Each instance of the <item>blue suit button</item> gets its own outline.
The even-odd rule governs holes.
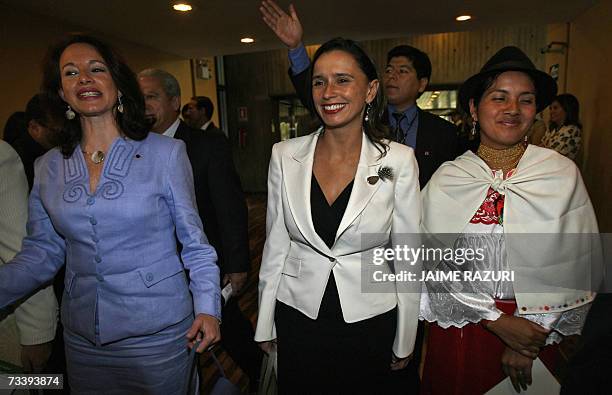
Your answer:
[[[94,235],[93,237],[92,235],[92,240],[96,243],[97,243],[99,242],[99,238],[98,237]]]
[[[152,273],[147,273],[146,276],[146,280],[150,282],[151,281],[153,281],[154,277]]]
[[[103,259],[99,256],[95,256],[95,258],[94,258],[97,263],[100,263],[102,260]]]
[[[93,217],[91,217],[90,220],[89,220],[92,225],[96,225],[97,224],[97,220]]]
[[[96,279],[100,282],[104,282],[104,276],[103,276],[100,274],[96,274]]]
[[[95,201],[96,200],[92,197],[88,197],[86,201],[87,205],[93,205]]]

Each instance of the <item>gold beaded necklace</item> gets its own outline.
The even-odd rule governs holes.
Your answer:
[[[477,155],[486,162],[489,167],[493,170],[502,170],[505,176],[510,170],[515,169],[526,149],[526,144],[521,141],[513,146],[505,149],[496,149],[480,144],[478,148]]]

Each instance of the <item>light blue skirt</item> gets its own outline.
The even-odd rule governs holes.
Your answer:
[[[186,335],[193,321],[193,317],[189,316],[184,320],[161,331],[150,335],[128,338],[112,343],[101,345],[93,344],[83,337],[65,329],[64,333],[68,378],[72,393],[77,394],[136,394],[143,395],[154,394],[167,395],[176,394],[184,395],[187,388],[197,391],[197,369],[194,368],[187,344]],[[188,387],[187,382],[191,377],[192,381]]]

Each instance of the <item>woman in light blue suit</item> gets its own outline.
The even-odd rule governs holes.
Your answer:
[[[46,62],[43,88],[50,101],[50,112],[61,117],[61,147],[52,150],[36,162],[35,180],[29,204],[28,236],[24,239],[22,251],[9,263],[0,267],[0,308],[9,305],[51,279],[66,261],[65,289],[62,306],[69,380],[74,393],[125,393],[170,394],[181,393],[190,375],[188,347],[202,339],[198,352],[219,339],[220,293],[215,251],[207,242],[195,204],[192,176],[184,145],[181,141],[148,133],[144,117],[144,102],[134,75],[126,65],[108,46],[89,36],[73,36],[50,49]],[[190,281],[187,285],[184,268],[189,269]],[[181,257],[177,251],[177,239],[182,244]]]
[[[383,281],[380,272],[388,268],[386,261],[381,266],[374,264],[373,255],[384,248],[405,243],[398,236],[410,234],[409,241],[418,243],[420,204],[417,166],[412,149],[388,140],[379,119],[384,105],[375,67],[364,51],[352,40],[334,39],[321,46],[313,58],[312,93],[317,113],[324,126],[313,134],[282,142],[273,147],[268,178],[267,234],[260,271],[259,308],[256,337],[264,350],[270,350],[274,341],[278,340],[278,383],[280,393],[390,393],[391,370],[405,367],[413,350],[417,326],[420,286],[418,282]],[[396,260],[395,271],[419,271],[419,265],[404,265]]]

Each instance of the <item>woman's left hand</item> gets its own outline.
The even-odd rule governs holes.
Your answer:
[[[509,347],[506,347],[502,355],[501,361],[502,365],[502,369],[506,375],[510,377],[513,386],[516,391],[520,393],[521,389],[525,391],[528,386],[532,384],[532,378],[531,373],[533,360],[523,355]]]
[[[400,358],[396,357],[394,353],[392,355],[392,360],[390,366],[392,371],[393,370],[400,370],[406,368],[406,367],[412,359],[413,355],[413,354],[409,355],[409,356],[404,358]]]
[[[218,319],[213,316],[205,314],[198,314],[195,319],[189,331],[186,335],[189,341],[189,347],[191,350],[197,341],[202,341],[196,350],[196,352],[200,353],[208,349],[212,345],[220,341],[221,337],[219,323]]]

